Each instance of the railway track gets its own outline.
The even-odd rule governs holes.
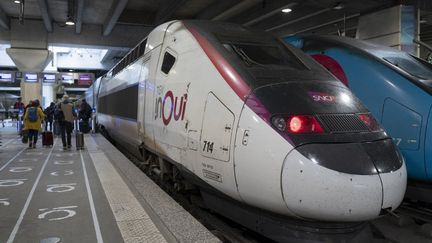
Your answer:
[[[428,206],[417,203],[409,202],[405,202],[395,211],[399,214],[408,216],[412,218],[419,224],[432,224],[432,209]]]

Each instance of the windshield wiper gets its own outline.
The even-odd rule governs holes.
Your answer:
[[[257,62],[253,60],[248,56],[247,55],[242,49],[234,45],[233,44],[233,49],[241,58],[248,66],[252,66],[252,64],[261,66],[265,66],[264,65]]]

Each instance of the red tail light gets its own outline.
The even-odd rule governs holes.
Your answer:
[[[371,114],[367,113],[368,114],[358,114],[358,116],[368,127],[371,131],[377,131],[381,130],[381,128],[377,121],[375,119]]]
[[[277,117],[273,118],[272,121],[274,126],[281,131],[291,133],[297,134],[308,133],[315,133],[317,134],[324,133],[324,130],[318,121],[314,116],[308,115],[297,115],[293,116],[286,117]]]

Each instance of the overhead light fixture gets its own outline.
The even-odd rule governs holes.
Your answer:
[[[19,0],[14,0],[14,3],[19,4],[22,2]]]
[[[333,8],[335,10],[340,10],[344,8],[344,5],[340,2],[339,2],[335,4]]]
[[[283,13],[288,13],[292,11],[293,10],[289,8],[285,8],[281,10]]]
[[[71,26],[75,25],[74,18],[75,14],[74,16],[74,0],[68,0],[68,4],[67,21],[65,23],[66,25]]]
[[[75,23],[72,18],[73,17],[68,17],[67,22],[66,20],[65,24],[71,26],[75,25]]]

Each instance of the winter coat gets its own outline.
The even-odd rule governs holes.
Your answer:
[[[30,130],[28,129],[35,130],[40,130],[41,128],[41,122],[44,118],[45,116],[41,108],[38,107],[37,110],[37,120],[34,122],[29,121],[28,116],[28,112],[30,107],[28,108],[27,108],[25,113],[24,116],[24,130]]]
[[[62,109],[64,116],[64,121],[70,122],[72,123],[74,122],[74,118],[76,115],[73,110],[73,105],[67,101],[65,101],[60,104],[61,111]]]

